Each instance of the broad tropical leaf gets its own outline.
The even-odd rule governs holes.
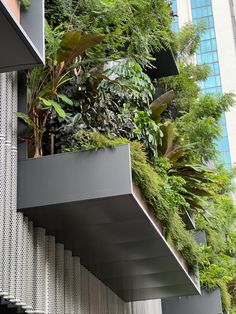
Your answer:
[[[15,112],[16,116],[22,120],[28,125],[32,127],[34,126],[34,124],[30,117],[28,115],[21,112]]]
[[[64,118],[66,117],[66,113],[65,112],[62,108],[60,104],[56,102],[51,100],[52,105],[59,117]]]
[[[43,98],[40,97],[39,100],[40,98],[40,102],[41,100],[43,104],[47,107],[52,107],[52,104],[50,100]]]
[[[151,117],[154,121],[158,123],[160,120],[161,115],[166,109],[168,104],[175,96],[175,94],[173,90],[170,90],[160,96],[150,104],[150,108],[152,112]]]
[[[57,94],[57,95],[62,101],[68,105],[73,106],[73,101],[65,95],[63,94]]]
[[[62,108],[60,104],[50,99],[48,99],[40,98],[40,99],[45,106],[48,107],[53,107],[58,115],[59,117],[64,118],[65,118],[66,114],[64,110]]]
[[[61,48],[58,53],[58,58],[59,62],[65,62],[66,64],[70,63],[73,59],[79,56],[83,55],[86,50],[102,42],[105,37],[106,36],[94,34],[83,35],[79,32],[67,32],[63,37],[61,42],[60,44]]]

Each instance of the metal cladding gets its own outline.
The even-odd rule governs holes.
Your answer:
[[[219,288],[212,291],[206,292],[208,291],[203,290],[201,296],[196,296],[176,298],[172,298],[166,299],[162,301],[163,309],[163,314],[200,314],[198,313],[223,314],[221,299],[221,294]]]
[[[29,11],[22,16],[22,25],[16,20],[8,9],[3,0],[0,0],[0,36],[1,40],[0,59],[0,73],[31,68],[36,66],[43,65],[44,61],[44,46],[43,13],[43,8],[44,0],[32,0],[32,6]],[[37,27],[32,27],[33,23],[37,23]],[[29,28],[29,21],[33,22]]]
[[[89,270],[122,299],[126,302],[153,299],[175,296],[198,294],[199,290],[196,278],[189,275],[186,265],[178,254],[168,245],[161,232],[161,227],[146,205],[137,188],[133,186],[132,181],[129,145],[122,145],[114,149],[106,149],[94,152],[87,152],[69,153],[47,156],[41,158],[31,159],[24,158],[19,160],[18,193],[18,209],[26,214],[38,226],[46,228],[49,233],[56,237],[57,242],[64,243],[66,249],[71,250],[73,254],[80,257],[81,264]]]
[[[166,49],[166,50],[162,49],[162,50],[153,53],[152,57],[156,60],[152,62],[151,61],[152,67],[146,68],[145,67],[144,71],[152,80],[162,78],[160,77],[165,77],[179,74],[179,71],[177,63],[173,54],[171,50],[170,49]]]

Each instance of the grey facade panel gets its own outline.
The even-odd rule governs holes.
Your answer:
[[[36,226],[46,228],[48,233],[55,236],[57,242],[65,243],[65,248],[72,251],[74,256],[79,256],[82,264],[119,296],[126,301],[131,301],[153,299],[164,297],[195,294],[199,292],[197,285],[189,275],[186,268],[176,252],[171,249],[162,235],[160,226],[132,184],[130,154],[128,145],[122,145],[114,149],[61,154],[32,159],[20,159],[18,165],[19,172],[18,185],[18,209],[22,211],[32,220]],[[126,271],[126,265],[131,272]]]
[[[182,218],[185,224],[187,229],[190,230],[195,229],[194,213],[193,211],[186,211],[182,216]]]
[[[25,69],[37,66],[42,65],[44,61],[44,55],[41,55],[36,47],[22,27],[14,18],[8,10],[4,3],[0,0],[0,36],[1,40],[0,59],[0,72],[6,72]]]
[[[199,243],[206,245],[207,245],[207,237],[205,231],[199,230],[195,233],[194,237],[196,242]]]
[[[123,145],[115,149],[107,149],[102,152],[92,152],[88,151],[76,153],[65,153],[34,159],[27,159],[20,162],[18,186],[18,209],[25,208],[36,207],[75,202],[86,200],[129,194],[132,192],[132,187],[131,168],[129,154],[129,145]]]
[[[162,306],[163,314],[217,314],[221,314],[223,313],[221,301],[221,296],[220,291],[221,290],[217,289],[211,292],[207,292],[203,289],[201,296],[182,297],[176,298],[171,298],[162,300]]]
[[[44,60],[45,56],[45,52],[44,25],[44,0],[30,0],[30,5],[29,9],[23,9],[21,13],[21,19],[20,23],[21,25],[32,42],[37,49],[40,55],[42,60]]]
[[[152,68],[148,68],[144,69],[144,71],[152,80],[173,75],[178,75],[179,71],[177,63],[173,54],[171,50],[167,49],[166,50],[162,49],[162,50],[153,53],[152,56],[155,60],[156,61],[152,61]]]

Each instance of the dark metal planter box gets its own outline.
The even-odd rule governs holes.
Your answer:
[[[194,213],[193,211],[187,211],[183,214],[182,218],[185,224],[187,229],[190,230],[195,229]]]
[[[19,159],[18,172],[19,176],[18,187],[18,209],[22,211],[33,220],[35,225],[45,227],[49,233],[55,235],[58,241],[64,243],[67,248],[72,250],[74,255],[80,256],[82,264],[91,271],[125,301],[140,300],[174,296],[198,294],[199,290],[198,284],[189,274],[185,263],[180,255],[168,245],[161,232],[160,224],[149,209],[138,189],[132,183],[131,166],[129,145],[122,145],[114,149],[73,153],[58,154],[35,159]]]
[[[14,17],[4,0],[0,0],[0,38],[1,42],[0,57],[0,72],[4,72],[27,69],[44,64],[44,0],[32,0],[29,9],[21,11],[21,19],[20,24]]]
[[[179,74],[179,70],[174,56],[171,50],[167,49],[167,50],[162,49],[162,50],[153,53],[152,56],[156,60],[152,62],[151,62],[153,67],[151,68],[145,68],[144,71],[152,80],[173,75],[177,75]]]
[[[162,308],[163,314],[217,314],[221,314],[223,313],[221,301],[221,297],[220,290],[216,289],[215,291],[209,292],[203,290],[201,296],[182,297],[176,298],[169,298],[162,301]]]

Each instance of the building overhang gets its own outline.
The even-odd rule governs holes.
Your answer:
[[[0,73],[3,72],[22,70],[38,66],[43,65],[44,61],[44,52],[40,52],[37,43],[37,38],[34,43],[34,39],[29,37],[28,31],[28,27],[24,29],[22,25],[19,23],[3,1],[4,0],[0,0],[0,38],[1,42],[0,57]],[[38,19],[40,18],[41,23],[37,24],[37,20],[33,21],[32,19],[31,29],[37,29],[37,33],[41,32],[39,36],[41,41],[42,50],[44,50],[43,19],[43,0],[32,0],[32,7],[40,8],[40,12],[38,9]],[[25,16],[33,15],[27,12]],[[24,20],[22,16],[22,21]],[[28,10],[32,10],[31,8]]]
[[[67,153],[33,159],[25,159],[19,160],[18,171],[18,210],[22,211],[33,221],[35,226],[46,228],[48,234],[56,235],[56,241],[65,244],[66,249],[72,250],[73,255],[80,256],[82,266],[83,265],[125,301],[131,301],[160,298],[175,296],[199,294],[199,286],[196,278],[189,273],[187,265],[178,252],[168,244],[162,234],[162,227],[148,207],[139,190],[132,182],[130,154],[128,145],[121,145],[116,148],[90,152]]]

